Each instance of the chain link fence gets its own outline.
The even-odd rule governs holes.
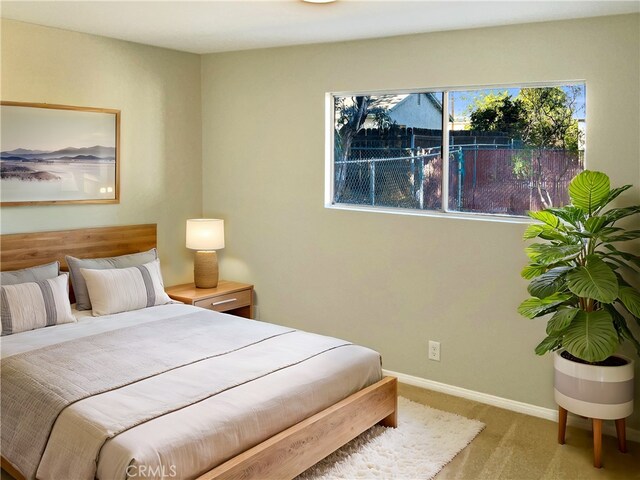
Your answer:
[[[343,203],[417,209],[432,209],[440,207],[439,203],[430,201],[434,197],[432,190],[439,187],[442,167],[440,148],[352,148],[348,160],[335,161],[335,199],[337,203]]]
[[[474,143],[451,145],[449,159],[449,210],[458,211],[518,215],[524,215],[527,210],[538,210],[552,205],[557,206],[568,202],[566,191],[569,181],[583,169],[583,152],[574,152],[563,150],[542,150],[515,148],[513,144],[486,144]],[[425,210],[437,210],[442,208],[442,160],[440,146],[423,147],[397,148],[355,147],[350,150],[348,159],[335,161],[335,202],[341,203]]]

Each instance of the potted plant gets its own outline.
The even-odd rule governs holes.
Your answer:
[[[529,213],[530,217],[540,222],[528,226],[523,238],[545,240],[527,247],[526,252],[530,260],[520,274],[530,281],[528,291],[531,296],[518,307],[519,314],[531,319],[548,315],[546,337],[534,350],[539,355],[554,351],[555,382],[554,396],[560,408],[559,442],[563,444],[567,410],[594,419],[595,466],[600,467],[598,445],[602,419],[614,419],[618,428],[619,446],[624,451],[624,419],[633,412],[633,360],[616,353],[619,343],[631,341],[640,356],[640,344],[626,322],[632,318],[640,325],[640,292],[628,281],[633,277],[637,280],[640,269],[640,257],[620,248],[618,244],[640,238],[640,230],[630,230],[620,226],[619,221],[640,213],[639,205],[608,209],[609,204],[632,185],[611,189],[609,177],[605,173],[586,170],[575,177],[568,188],[571,205]]]

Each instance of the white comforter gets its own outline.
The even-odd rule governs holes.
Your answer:
[[[229,458],[380,379],[381,375],[379,355],[366,348],[351,345],[330,351],[223,392],[199,402],[126,430],[105,443],[98,457],[96,475],[101,480],[128,478],[192,478],[210,469]],[[57,478],[60,466],[52,452],[59,452],[69,426],[78,421],[98,422],[101,412],[108,411],[112,403],[132,402],[137,409],[142,404],[161,403],[164,399],[183,392],[169,391],[155,378],[77,402],[64,410],[55,425],[38,471],[38,479]],[[183,315],[196,309],[185,305],[167,305],[107,317],[82,319],[78,323],[46,328],[2,338],[2,358],[62,342],[128,326]],[[216,369],[233,369],[233,360],[211,362],[209,371],[202,370],[202,365],[181,368],[179,374],[181,389],[197,389],[209,375],[211,381],[216,379]],[[166,376],[167,384],[176,384],[176,372],[168,372],[159,376]],[[211,312],[213,322],[220,314]]]

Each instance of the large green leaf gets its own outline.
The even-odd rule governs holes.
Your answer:
[[[548,335],[558,335],[570,325],[572,321],[575,317],[580,311],[579,309],[570,307],[568,308],[561,308],[557,310],[557,311],[549,321],[547,325],[546,331]]]
[[[607,198],[603,203],[603,207],[607,205],[620,195],[622,193],[632,187],[632,185],[624,185],[624,186],[612,189],[611,190]]]
[[[615,257],[611,257],[603,256],[603,260],[612,270],[617,271],[621,266],[625,266],[626,268],[626,264],[621,262],[617,259]]]
[[[593,234],[599,232],[607,223],[606,217],[602,216],[593,216],[587,219],[584,225],[585,230]]]
[[[531,260],[542,265],[549,265],[570,260],[578,256],[583,247],[580,245],[564,245],[542,244],[533,244],[525,248],[525,251]]]
[[[605,310],[600,310],[592,312],[587,312],[580,310],[564,333],[563,338],[563,346],[571,355],[589,362],[596,362],[604,360],[614,353],[618,344],[618,336],[613,324],[613,319],[610,313]]]
[[[547,271],[548,267],[543,265],[535,264],[530,264],[525,266],[521,272],[522,277],[529,280],[534,278],[542,274]]]
[[[518,308],[518,312],[525,317],[532,319],[551,312],[556,307],[561,304],[566,302],[572,298],[572,295],[568,294],[557,293],[542,299],[535,297],[530,298],[522,302]]]
[[[528,226],[523,235],[524,240],[539,237],[546,240],[555,240],[560,241],[564,243],[569,243],[568,238],[558,230],[551,227],[547,225],[535,223]]]
[[[523,239],[530,239],[538,237],[543,231],[545,226],[544,225],[536,224],[530,224],[526,229],[523,235]]]
[[[571,205],[567,206],[554,208],[547,208],[546,211],[551,213],[559,218],[560,218],[574,227],[578,227],[580,223],[584,223],[586,219],[584,212],[580,208]]]
[[[614,326],[618,332],[620,337],[627,340],[631,341],[634,346],[635,346],[638,356],[640,356],[640,341],[637,340],[634,335],[629,328],[627,324],[626,320],[623,315],[619,313],[613,305],[605,305],[605,309],[610,313],[612,317],[614,322]]]
[[[543,239],[553,241],[557,241],[561,242],[565,244],[574,244],[576,243],[571,237],[561,233],[557,230],[547,226],[543,226],[543,230],[538,236]]]
[[[614,272],[609,266],[596,255],[588,255],[586,258],[586,265],[577,268],[566,274],[566,279],[569,290],[578,296],[593,299],[603,303],[611,303],[618,297],[618,282]]]
[[[548,246],[545,244],[535,243],[526,247],[525,248],[525,252],[529,258],[530,260],[535,261],[540,254],[543,249]]]
[[[615,233],[608,235],[600,235],[601,239],[606,242],[612,242],[627,241],[636,239],[640,238],[640,230],[629,230],[622,233]]]
[[[558,228],[562,230],[564,228],[562,224],[558,218],[552,213],[548,211],[528,211],[527,214],[532,218],[536,220],[540,221],[553,228]]]
[[[640,293],[634,288],[630,286],[620,285],[618,295],[620,300],[631,314],[632,314],[636,317],[640,317]]]
[[[568,189],[570,198],[573,205],[583,210],[589,215],[597,209],[604,205],[610,194],[610,181],[608,176],[601,172],[586,170],[576,176],[570,183]]]
[[[600,215],[604,218],[607,224],[614,223],[624,218],[640,213],[640,206],[634,206],[619,208],[612,209]]]
[[[640,257],[637,256],[628,252],[621,251],[617,249],[611,244],[605,244],[604,247],[611,252],[605,255],[610,256],[612,255],[623,259],[628,262],[630,262],[636,266],[640,267]]]
[[[621,228],[617,227],[609,227],[605,226],[600,229],[597,233],[591,234],[587,234],[585,238],[593,239],[598,240],[602,243],[609,237],[618,235],[625,230]]]
[[[554,268],[532,280],[528,287],[528,292],[534,297],[543,298],[548,297],[559,291],[564,283],[564,276],[572,267],[562,266]]]
[[[553,351],[559,348],[562,344],[562,338],[555,336],[547,336],[535,349],[535,353],[538,355],[543,355],[549,351]]]
[[[603,253],[603,259],[607,259],[607,264],[613,268],[614,268],[614,263],[618,268],[623,267],[626,269],[631,269],[636,271],[640,271],[640,267],[630,264],[622,259],[609,253]]]

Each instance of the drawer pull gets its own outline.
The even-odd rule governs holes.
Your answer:
[[[231,299],[223,300],[222,301],[214,302],[210,305],[212,306],[216,306],[224,304],[231,303],[237,301],[236,297]]]

